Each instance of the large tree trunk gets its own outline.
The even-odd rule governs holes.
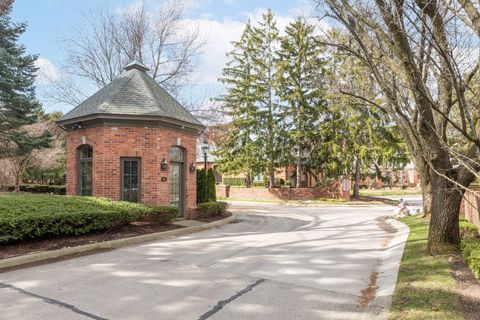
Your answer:
[[[420,176],[420,183],[422,191],[423,203],[423,217],[430,215],[432,211],[432,194],[431,175],[431,171],[427,163],[424,162],[423,158],[420,157],[414,162]]]
[[[301,182],[301,166],[300,164],[296,164],[296,176],[295,187],[298,188],[302,187]]]
[[[301,157],[302,153],[300,149],[301,148],[298,148],[296,156],[296,179],[295,188],[296,186],[298,188],[303,187],[302,185],[301,174],[302,176],[301,169]]]
[[[251,188],[252,182],[252,176],[251,172],[248,171],[246,174],[246,188]]]
[[[422,181],[422,187],[423,209],[423,217],[425,217],[429,215],[431,215],[432,209],[432,184],[430,183],[430,179],[428,176],[428,181],[424,183]]]
[[[15,174],[15,183],[14,192],[19,192],[20,190],[21,179],[20,176],[20,172],[17,171]]]
[[[297,149],[296,160],[296,180],[295,187],[300,188],[298,187],[302,187],[301,184],[301,152],[300,148]]]
[[[435,174],[431,176],[432,198],[432,211],[430,221],[428,240],[428,252],[433,255],[438,254],[443,254],[456,251],[460,242],[459,229],[459,210],[463,195],[463,191],[455,186],[445,178]]]
[[[358,200],[360,197],[360,192],[359,194],[360,186],[360,165],[361,165],[360,161],[360,157],[357,156],[355,160],[355,164],[354,183],[353,194],[353,198]]]
[[[271,188],[275,187],[275,170],[276,169],[270,168],[268,173],[269,175],[269,188]]]

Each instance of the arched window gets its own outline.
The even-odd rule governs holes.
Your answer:
[[[92,170],[93,150],[92,146],[88,145],[83,145],[78,148],[78,195],[85,196],[92,196]]]
[[[181,148],[175,147],[171,147],[170,150],[170,161],[173,162],[183,162],[183,151]]]

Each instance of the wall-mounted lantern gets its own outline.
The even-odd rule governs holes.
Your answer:
[[[196,167],[195,162],[192,162],[189,167],[189,169],[190,173],[194,173],[196,169]]]
[[[168,163],[167,163],[166,159],[163,159],[161,163],[161,169],[162,171],[166,171],[168,167]]]
[[[74,131],[75,131],[82,128],[82,126],[80,122],[76,123],[72,126],[72,127]]]

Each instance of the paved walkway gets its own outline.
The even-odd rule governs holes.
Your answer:
[[[272,204],[236,204],[231,207],[238,216],[238,220],[222,227],[174,239],[155,242],[77,258],[46,265],[0,274],[0,319],[249,319],[386,319],[405,239],[408,231],[402,224],[381,218],[392,213],[392,207],[373,206],[365,208],[327,208],[284,206]]]

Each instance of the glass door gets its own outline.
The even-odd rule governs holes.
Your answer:
[[[82,145],[78,150],[78,195],[85,196],[92,196],[92,168],[93,152],[93,148],[89,145]]]
[[[172,147],[170,150],[170,204],[179,208],[179,216],[183,216],[184,207],[184,190],[183,192],[184,184],[184,167],[183,150],[177,147]]]
[[[122,158],[121,161],[121,194],[122,200],[132,202],[140,202],[140,159]]]
[[[92,162],[90,161],[81,161],[80,164],[80,195],[85,196],[92,196]]]
[[[177,163],[171,163],[170,166],[170,204],[179,208],[180,208],[181,201],[181,182],[180,178],[181,172],[181,164]]]

